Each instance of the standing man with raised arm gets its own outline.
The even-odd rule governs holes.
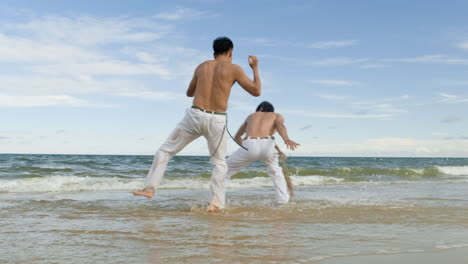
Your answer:
[[[228,101],[233,83],[238,82],[241,87],[253,96],[259,96],[261,92],[261,83],[258,68],[258,59],[254,56],[248,56],[248,62],[253,71],[254,77],[253,82],[244,72],[241,67],[232,63],[233,42],[227,37],[219,37],[213,41],[214,60],[209,60],[202,63],[195,69],[194,75],[189,85],[187,92],[187,97],[194,97],[193,104],[186,112],[185,116],[162,145],[156,153],[151,167],[147,176],[144,189],[132,192],[133,194],[151,198],[157,189],[163,176],[170,159],[196,138],[202,136],[206,138],[211,161],[213,168],[210,184],[211,201],[207,209],[209,211],[217,211],[225,207],[225,196],[224,179],[227,172],[226,155],[227,142],[226,131],[226,113]]]
[[[290,196],[288,192],[287,185],[282,169],[279,165],[278,160],[278,154],[275,148],[276,144],[274,140],[273,134],[277,131],[282,138],[287,147],[292,150],[297,148],[299,144],[289,139],[283,116],[274,112],[274,106],[268,102],[264,101],[256,108],[256,112],[248,116],[236,134],[235,139],[244,148],[240,148],[229,157],[227,161],[228,167],[228,172],[226,176],[228,182],[233,175],[240,171],[241,169],[255,161],[259,160],[267,166],[267,172],[274,183],[277,203],[282,204],[288,203]],[[245,134],[244,138],[241,137]]]

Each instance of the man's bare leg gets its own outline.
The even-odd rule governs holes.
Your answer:
[[[154,195],[154,191],[152,190],[142,189],[144,190],[139,190],[133,191],[133,194],[136,196],[143,196],[147,198],[152,198]]]

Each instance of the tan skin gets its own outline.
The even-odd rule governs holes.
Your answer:
[[[249,66],[253,69],[254,79],[252,80],[247,76],[240,66],[232,63],[232,49],[227,52],[222,54],[214,54],[214,60],[209,60],[202,63],[195,69],[194,75],[190,83],[186,93],[188,97],[194,97],[193,105],[209,111],[226,112],[228,101],[232,87],[237,82],[245,90],[250,94],[254,96],[260,96],[261,92],[261,83],[258,68],[258,60],[256,56],[248,56]],[[134,191],[132,194],[149,198],[154,197],[154,190],[144,190]],[[210,212],[216,212],[220,209],[211,203],[206,210]]]
[[[236,141],[241,144],[243,140],[242,137],[245,133],[245,137],[259,137],[261,138],[271,136],[277,131],[283,139],[288,149],[294,150],[301,145],[289,139],[287,132],[286,126],[284,124],[284,118],[279,114],[272,112],[256,112],[248,116],[248,117],[243,124],[239,129],[235,136]]]

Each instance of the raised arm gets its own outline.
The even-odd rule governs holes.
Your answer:
[[[195,72],[191,81],[188,88],[186,93],[188,97],[192,97],[194,96],[197,84],[197,78],[196,69]]]
[[[258,69],[258,60],[256,56],[249,56],[249,59],[248,57],[250,67],[253,69],[254,76],[254,80],[252,81],[246,74],[241,67],[235,65],[236,69],[236,80],[242,88],[252,95],[258,97],[256,96],[260,96],[261,92],[261,82]]]
[[[246,119],[244,123],[241,126],[237,132],[234,138],[237,143],[242,144],[243,140],[242,137],[246,132],[247,124],[247,120],[249,119]]]
[[[283,139],[285,144],[286,144],[288,149],[294,150],[299,146],[301,145],[297,143],[289,139],[289,138],[286,127],[284,124],[284,119],[281,114],[277,114],[277,118],[275,120],[275,127],[280,135]]]

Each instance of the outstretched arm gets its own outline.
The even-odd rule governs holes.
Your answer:
[[[186,94],[187,94],[188,97],[192,97],[194,96],[197,84],[197,79],[196,70],[194,74],[194,75],[190,83]]]
[[[256,96],[260,96],[261,92],[261,82],[258,69],[258,60],[256,56],[249,56],[249,59],[248,57],[250,67],[253,69],[254,76],[254,80],[252,81],[245,73],[242,69],[242,68],[236,65],[236,80],[242,88],[252,95],[258,97]]]
[[[243,141],[242,136],[245,134],[247,125],[247,119],[241,126],[237,132],[234,138],[237,143],[242,144]]]
[[[286,126],[284,124],[284,119],[279,113],[275,121],[275,127],[280,135],[283,139],[285,144],[286,144],[288,149],[294,150],[296,150],[294,149],[301,145],[289,139],[289,135],[288,137]]]

